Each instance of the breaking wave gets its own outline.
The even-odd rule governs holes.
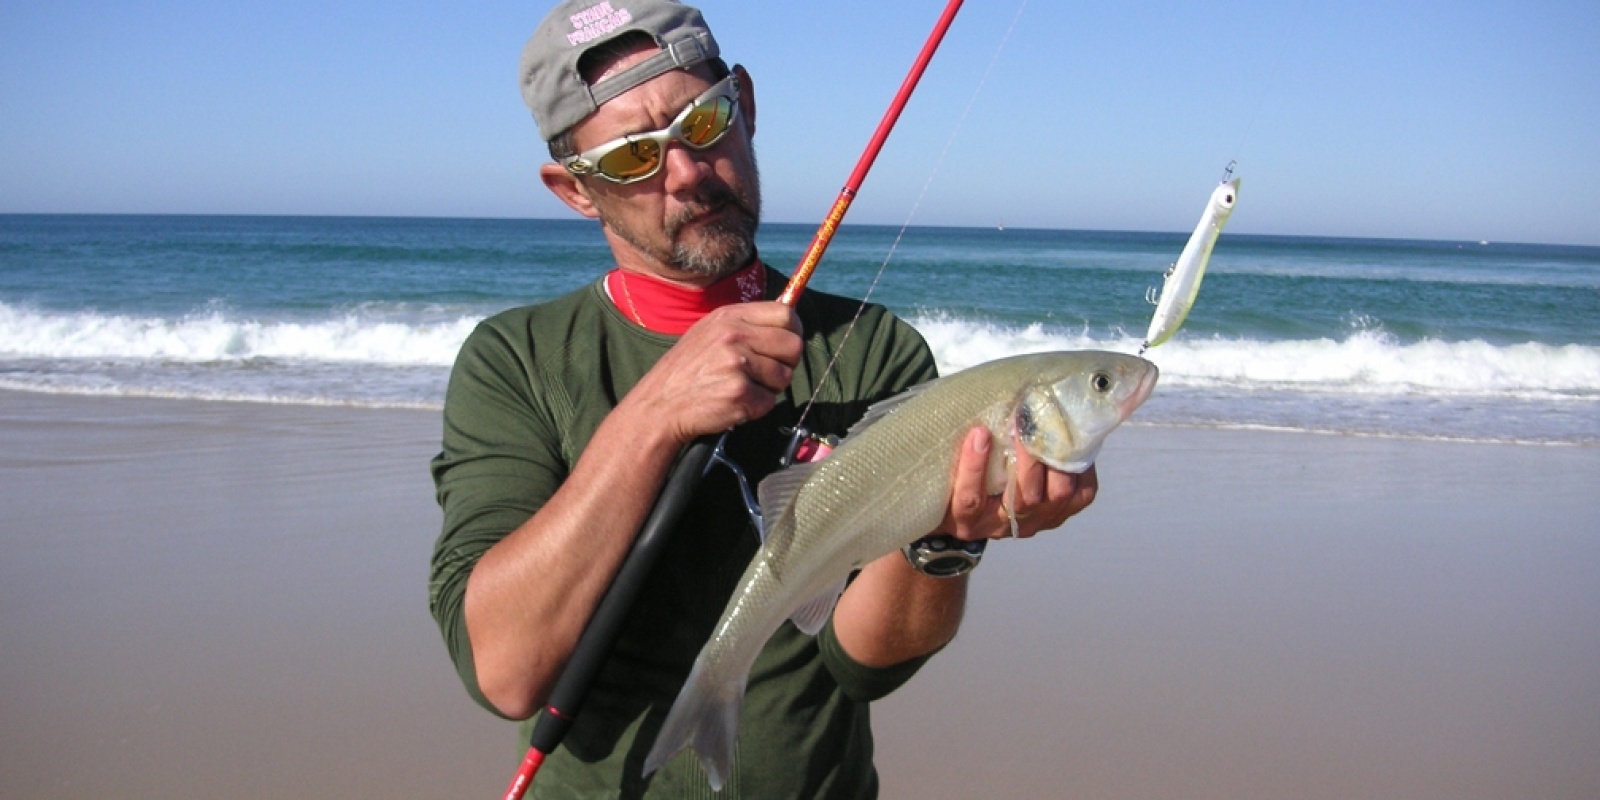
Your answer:
[[[1600,347],[1573,344],[1401,341],[1379,329],[1354,329],[1342,338],[1266,339],[1180,336],[1147,354],[1162,369],[1161,388],[1138,416],[1139,423],[1236,426],[1516,442],[1600,443]],[[257,319],[220,309],[173,317],[39,311],[0,303],[0,390],[306,404],[437,408],[442,403],[450,367],[463,341],[486,311],[373,305],[301,320]],[[1039,323],[1016,325],[929,314],[910,319],[927,339],[944,374],[1004,356],[1058,349],[1104,349],[1133,354],[1141,343],[1136,335],[1092,333]]]
[[[258,359],[331,363],[436,366],[448,367],[479,316],[465,316],[425,321],[406,320],[399,314],[381,309],[357,309],[326,318],[298,321],[253,319],[217,311],[174,318],[101,314],[92,312],[65,313],[39,312],[0,303],[0,357],[69,360],[131,359],[186,362],[237,362]]]
[[[1381,331],[1357,330],[1342,339],[1327,338],[1271,341],[1217,338],[1200,339],[1180,337],[1153,349],[1146,355],[1162,369],[1161,385],[1211,389],[1305,391],[1323,394],[1394,395],[1536,399],[1600,399],[1600,348],[1573,344],[1560,345],[1532,342],[1500,346],[1482,341],[1449,342],[1429,340],[1403,344]],[[942,371],[949,372],[1008,355],[1049,350],[1095,348],[1137,353],[1141,339],[1131,336],[1109,339],[1034,325],[1005,327],[939,317],[912,319],[932,347]]]

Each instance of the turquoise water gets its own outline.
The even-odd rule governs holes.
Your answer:
[[[597,226],[585,221],[0,215],[0,389],[302,403],[437,406],[458,344],[477,320],[506,307],[554,297],[588,281],[610,266]],[[1600,444],[1600,248],[1493,243],[1334,239],[1223,234],[1197,304],[1180,334],[1147,355],[1163,369],[1161,387],[1137,418],[1144,423],[1268,427],[1392,436]],[[845,226],[812,283],[815,288],[861,296],[888,259],[873,296],[921,328],[946,371],[1018,352],[1071,347],[1137,351],[1152,310],[1145,297],[1181,249],[1187,234],[936,228],[896,228]],[[810,225],[768,224],[759,238],[764,259],[786,271],[814,233]]]

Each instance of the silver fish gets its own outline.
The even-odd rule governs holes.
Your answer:
[[[954,464],[962,440],[973,427],[983,425],[994,436],[986,478],[989,493],[1005,491],[1013,477],[1016,441],[1038,460],[1061,471],[1082,472],[1092,464],[1105,438],[1149,396],[1157,379],[1157,367],[1140,357],[1107,352],[1079,351],[1018,356],[986,363],[917,387],[872,407],[831,456],[817,463],[796,465],[765,479],[757,489],[769,530],[673,705],[644,764],[647,776],[687,745],[695,748],[715,790],[729,778],[747,676],[763,646],[787,617],[809,636],[822,629],[853,570],[931,532],[943,519],[950,499]]]
[[[1157,304],[1141,351],[1164,343],[1181,327],[1196,299],[1213,248],[1232,212],[1237,201],[1240,179],[1220,183],[1212,193],[1200,220],[1176,262],[1167,271]]]

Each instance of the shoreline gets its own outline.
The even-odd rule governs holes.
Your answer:
[[[403,411],[439,414],[443,408],[442,402],[327,400],[312,398],[279,398],[260,396],[195,395],[155,390],[125,389],[101,391],[9,385],[0,380],[0,399],[12,395],[23,395],[100,400],[123,400],[255,406],[274,408],[344,409],[355,411]],[[1145,421],[1136,417],[1123,424],[1123,429],[1155,429],[1320,436],[1426,443],[1519,446],[1532,447],[1600,447],[1600,442],[1517,438],[1479,438],[1447,435],[1339,429],[1328,427],[1299,427],[1256,422],[1201,422]]]
[[[1600,642],[1592,627],[1600,612],[1599,450],[1141,425],[1113,434],[1100,457],[1101,495],[1085,514],[1029,543],[998,542],[978,572],[963,633],[910,684],[873,708],[884,797],[1050,796],[1584,798],[1600,793]],[[438,446],[437,411],[0,392],[0,531],[9,554],[0,563],[0,712],[9,723],[0,735],[0,796],[438,797],[500,793],[520,758],[512,726],[475,707],[460,688],[426,608],[427,557],[439,525],[426,463]]]

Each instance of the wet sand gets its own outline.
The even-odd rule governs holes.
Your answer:
[[[960,637],[911,685],[882,704],[880,764],[888,797],[967,798],[990,786],[1006,797],[1141,798],[1573,798],[1600,798],[1600,450],[1387,440],[1283,433],[1132,428],[1113,435],[1099,461],[1102,491],[1094,507],[1045,540],[992,547]]]
[[[1595,798],[1600,790],[1600,450],[1133,427],[1116,434],[1101,457],[1102,497],[1088,513],[1035,542],[997,544],[977,576],[963,635],[907,687],[875,708],[885,798],[1048,797],[1183,798]],[[498,797],[520,756],[510,727],[474,707],[459,687],[426,609],[426,562],[438,521],[425,464],[437,446],[437,413],[0,394],[0,798]]]

